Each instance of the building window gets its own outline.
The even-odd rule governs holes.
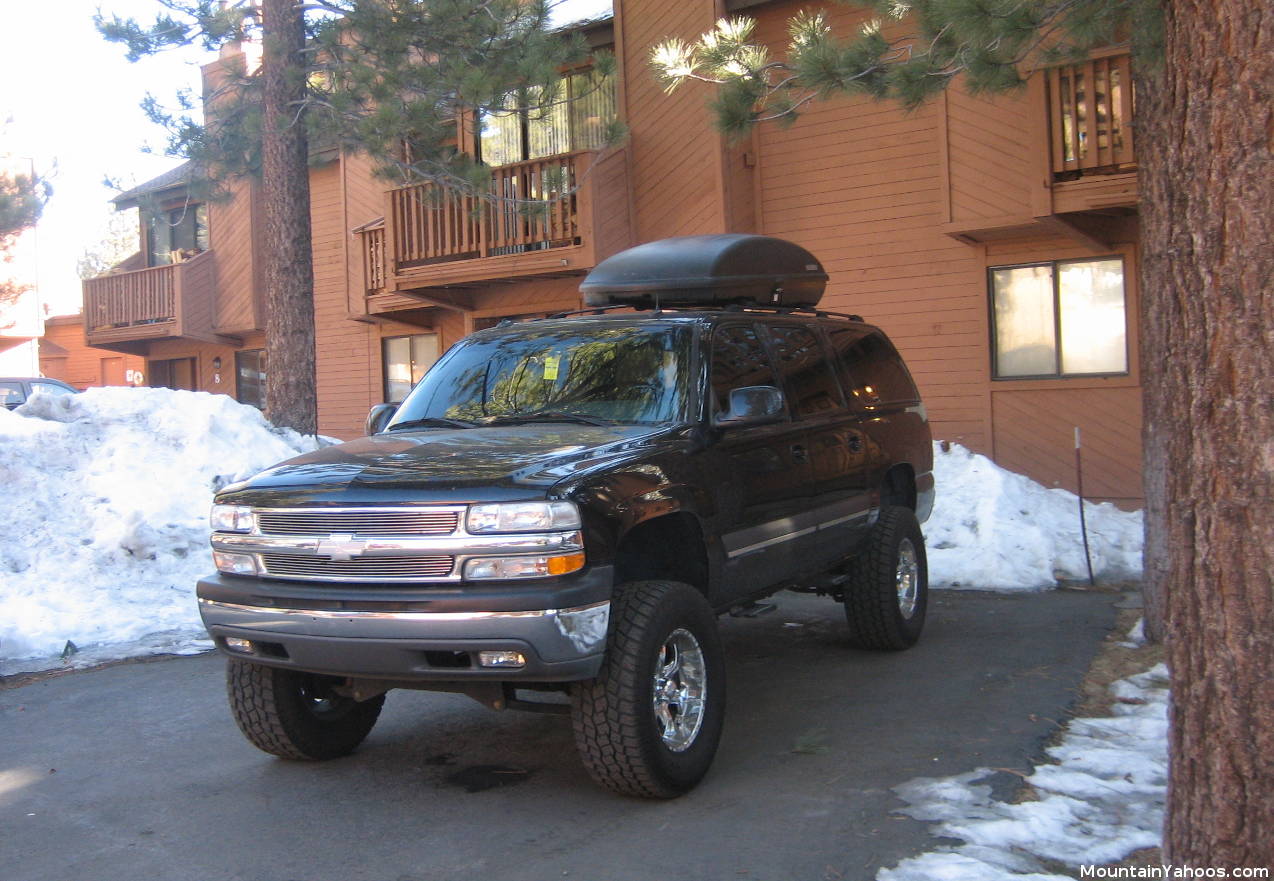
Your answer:
[[[201,203],[191,203],[150,215],[148,219],[149,266],[169,265],[209,249],[209,236],[206,205]]]
[[[264,410],[266,403],[266,381],[267,357],[264,349],[239,351],[235,353],[236,381],[236,400],[242,403],[251,405]]]
[[[385,402],[400,403],[439,356],[438,337],[434,334],[417,335],[384,339],[382,345]]]
[[[1049,378],[1121,374],[1128,373],[1126,304],[1123,259],[1118,257],[1089,260],[1060,261],[1022,266],[1000,267],[990,269],[993,364],[993,376],[997,379]]]
[[[541,90],[537,87],[509,94],[505,99],[504,109],[480,113],[478,157],[489,166],[498,166],[581,150],[600,148],[607,143],[609,128],[616,118],[615,74],[604,75],[588,70],[563,76],[559,95],[549,107],[538,110],[526,110],[541,101]]]

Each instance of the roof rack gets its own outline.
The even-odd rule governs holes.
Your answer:
[[[763,304],[752,302],[737,302],[720,305],[673,305],[665,306],[636,303],[615,304],[554,313],[546,316],[545,319],[555,319],[585,315],[599,315],[613,310],[630,309],[639,312],[651,311],[657,314],[664,312],[761,312],[779,315],[798,313],[820,318],[837,318],[859,322],[864,322],[862,315],[827,311],[808,306],[782,306]],[[512,319],[507,319],[500,324],[512,323]]]

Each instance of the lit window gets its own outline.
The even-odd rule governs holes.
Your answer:
[[[438,337],[434,334],[423,334],[413,336],[390,338],[382,341],[385,388],[385,402],[398,403],[404,400],[409,392],[438,358]]]
[[[1120,374],[1128,372],[1126,299],[1124,290],[1122,257],[997,268],[990,269],[993,327],[993,372],[996,379],[1061,377]]]

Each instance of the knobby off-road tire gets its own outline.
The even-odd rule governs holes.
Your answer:
[[[331,689],[339,680],[330,677],[265,666],[230,658],[227,669],[227,688],[230,706],[236,723],[249,741],[263,751],[286,759],[321,760],[343,756],[353,751],[371,731],[381,711],[384,694],[363,702],[335,694]]]
[[[844,591],[844,605],[852,644],[860,648],[886,650],[902,650],[910,647],[918,640],[924,625],[928,596],[927,563],[922,533],[913,511],[903,506],[888,506],[883,509],[864,550],[847,565],[849,578]]]
[[[673,798],[689,790],[704,777],[715,755],[722,727],[725,705],[725,681],[723,655],[712,609],[702,595],[690,585],[664,581],[640,581],[620,586],[613,599],[605,660],[597,678],[572,687],[572,715],[576,744],[584,764],[595,783],[618,793],[649,798]]]

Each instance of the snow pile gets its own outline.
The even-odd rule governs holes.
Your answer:
[[[208,540],[207,515],[213,493],[221,487],[316,446],[316,440],[272,427],[257,410],[219,394],[140,388],[99,388],[66,397],[37,396],[15,411],[0,409],[0,517],[7,539],[0,543],[0,673],[41,666],[13,660],[56,657],[70,640],[79,647],[126,644],[114,656],[178,648],[204,636],[193,597],[194,581],[212,571]]]
[[[1167,778],[1168,686],[1166,665],[1160,664],[1149,671],[1117,682],[1111,688],[1117,701],[1111,718],[1081,718],[1070,721],[1059,744],[1047,751],[1056,764],[1042,765],[1024,780],[1038,795],[1038,800],[1012,804],[992,800],[989,785],[976,783],[995,772],[987,768],[944,779],[917,779],[894,789],[909,806],[899,812],[920,820],[938,822],[931,834],[965,842],[905,860],[876,874],[878,881],[1001,881],[1008,878],[1035,881],[1069,881],[1069,876],[1050,873],[1041,859],[1071,867],[1109,864],[1139,849],[1159,845]]]
[[[1079,521],[1077,496],[1064,490],[1046,488],[1024,476],[999,467],[989,459],[954,443],[946,450],[934,444],[936,497],[933,513],[924,526],[931,586],[973,589],[1040,589],[1054,586],[1058,580],[1087,580],[1087,570]],[[1098,578],[1140,576],[1143,533],[1141,512],[1125,512],[1108,503],[1084,503],[1094,573]]]

